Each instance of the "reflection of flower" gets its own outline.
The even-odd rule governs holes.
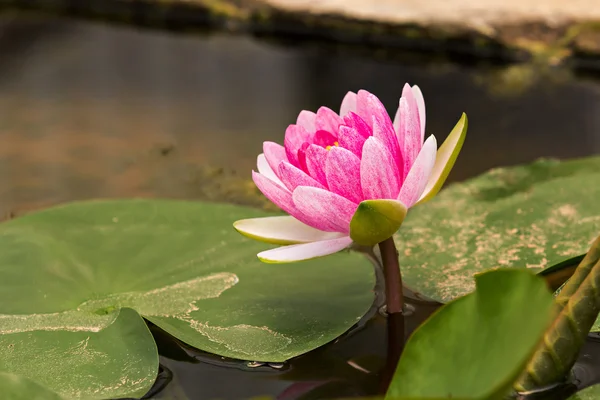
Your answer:
[[[289,245],[260,253],[259,258],[266,262],[290,262],[327,255],[342,250],[354,242],[365,245],[373,245],[390,237],[400,226],[409,208],[434,196],[440,189],[454,163],[466,135],[466,119],[464,115],[438,152],[434,135],[425,139],[425,104],[420,88],[406,84],[404,88],[393,124],[380,100],[368,91],[349,92],[342,101],[340,116],[329,108],[321,107],[316,113],[301,111],[295,124],[288,127],[285,134],[284,146],[271,142],[265,142],[257,161],[258,173],[253,171],[253,180],[264,195],[290,215],[237,221],[234,226],[239,232],[249,237],[266,242]]]

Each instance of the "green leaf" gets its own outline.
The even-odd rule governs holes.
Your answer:
[[[530,391],[563,381],[575,363],[584,344],[590,330],[600,311],[600,246],[600,235],[594,243],[569,280],[556,297],[556,302],[561,311],[545,334],[544,338],[515,387],[518,391]]]
[[[584,389],[568,398],[568,400],[596,400],[600,399],[600,384],[595,384],[597,385],[594,385]]]
[[[32,214],[0,224],[0,278],[0,344],[0,369],[31,377],[59,393],[70,396],[80,390],[82,397],[116,397],[142,393],[152,384],[157,368],[156,349],[140,315],[192,346],[221,355],[240,359],[279,362],[309,351],[338,337],[360,319],[372,304],[374,280],[372,266],[363,255],[346,252],[320,260],[288,265],[265,265],[255,256],[267,246],[239,235],[232,227],[233,222],[242,218],[267,216],[271,214],[243,207],[171,200],[112,200],[74,203]],[[56,378],[57,370],[71,375],[70,362],[82,362],[81,370],[95,366],[79,379],[69,378],[63,382]],[[114,391],[95,394],[101,388]]]
[[[62,397],[37,383],[27,378],[12,374],[0,372],[0,391],[3,400],[63,400]]]
[[[558,290],[573,274],[578,265],[583,259],[585,255],[580,255],[564,261],[542,270],[537,275],[544,277],[549,287],[554,291]]]
[[[365,200],[360,203],[352,218],[350,225],[350,236],[353,241],[359,244],[369,246],[373,246],[389,238],[399,229],[407,214],[407,208],[402,202],[394,200],[384,199],[378,200]]]
[[[142,397],[154,383],[158,369],[158,356],[155,344],[145,323],[137,313],[130,309],[123,309],[108,316],[115,320],[104,329],[94,333],[94,328],[100,328],[102,318],[85,320],[63,315],[53,321],[50,315],[47,319],[43,314],[24,316],[3,316],[0,339],[0,369],[32,379],[70,399],[75,398],[98,399],[125,397]]]
[[[501,399],[521,372],[553,317],[554,300],[543,279],[528,271],[515,269],[499,269],[476,276],[476,291],[453,301],[442,307],[414,332],[407,343],[387,395],[389,399],[428,398]]]
[[[541,160],[527,166],[494,169],[480,176],[462,183],[450,185],[435,198],[426,204],[411,208],[402,227],[395,236],[400,255],[404,282],[408,286],[439,301],[446,302],[474,290],[472,275],[494,267],[507,267],[524,268],[539,271],[585,253],[600,230],[600,208],[597,203],[600,196],[600,157],[562,162],[550,160]]]

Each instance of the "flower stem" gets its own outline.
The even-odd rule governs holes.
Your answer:
[[[387,351],[386,363],[381,372],[380,389],[380,394],[385,395],[396,371],[398,363],[404,348],[405,327],[404,322],[404,314],[399,313],[388,314],[387,321],[387,340],[388,344]]]
[[[403,307],[403,288],[399,262],[398,259],[398,253],[393,238],[391,237],[379,243],[380,252],[382,260],[385,278],[386,307],[388,314],[402,313]]]

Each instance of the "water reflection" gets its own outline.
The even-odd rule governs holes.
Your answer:
[[[384,61],[314,49],[290,49],[239,37],[215,36],[204,38],[188,37],[62,20],[4,16],[0,23],[0,134],[3,142],[0,151],[0,213],[75,199],[95,197],[156,196],[220,199],[263,205],[248,179],[263,140],[282,141],[286,126],[292,122],[300,109],[315,109],[324,104],[336,109],[346,91],[365,88],[377,94],[391,111],[395,108],[404,81],[418,83],[425,93],[428,109],[427,131],[443,139],[463,110],[470,115],[469,137],[451,179],[460,180],[494,166],[526,162],[541,156],[568,158],[600,152],[600,84],[590,81],[538,78],[519,96],[493,96],[497,87],[506,84],[493,79],[499,72],[449,65],[404,65],[401,60]]]

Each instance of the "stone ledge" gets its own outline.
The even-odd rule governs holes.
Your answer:
[[[595,0],[487,0],[483,8],[478,0],[441,0],[433,1],[405,0],[84,0],[0,0],[0,10],[17,9],[105,20],[132,25],[186,32],[206,31],[214,29],[280,38],[291,38],[297,41],[319,41],[424,53],[454,54],[511,61],[521,61],[532,59],[553,65],[568,61],[576,64],[581,58],[587,66],[600,64],[600,4]]]

